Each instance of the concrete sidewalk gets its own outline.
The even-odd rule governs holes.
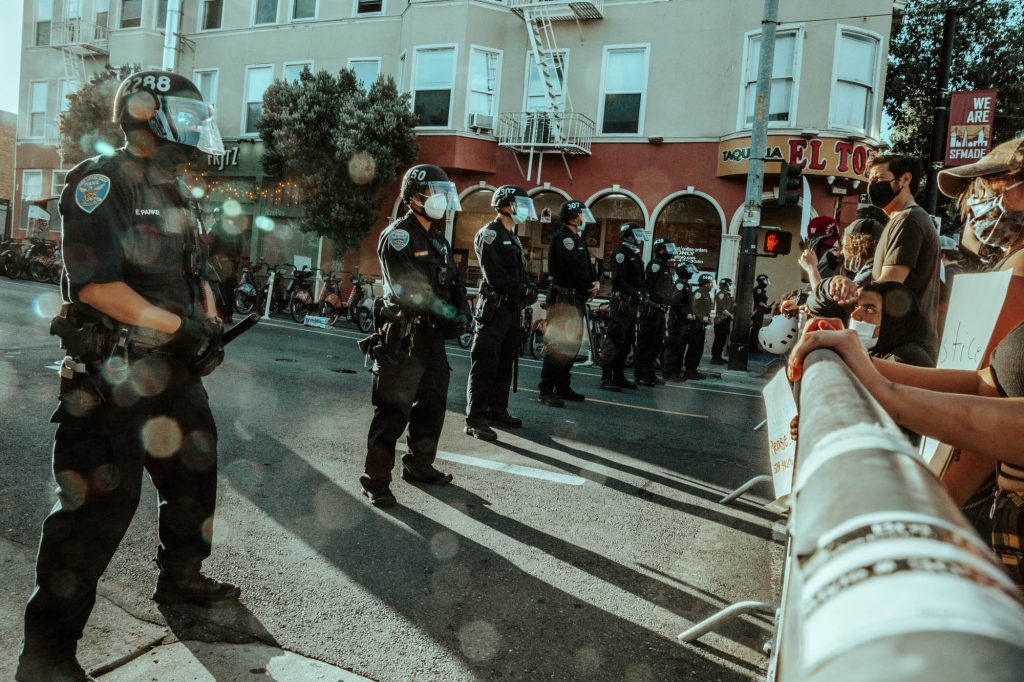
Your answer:
[[[99,679],[123,682],[168,682],[276,680],[281,682],[311,680],[354,682],[370,679],[340,668],[260,642],[180,641],[165,623],[155,623],[137,618],[118,606],[104,595],[102,587],[79,648],[79,658],[83,667]],[[29,594],[33,581],[35,555],[33,550],[0,537],[0,572],[4,577],[0,607],[0,680],[13,680],[22,639],[24,595]]]

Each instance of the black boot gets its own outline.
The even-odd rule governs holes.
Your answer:
[[[564,400],[579,402],[585,401],[585,396],[575,391],[570,387],[565,387],[561,389],[556,389],[555,394],[558,397]]]
[[[603,390],[614,392],[621,392],[621,388],[615,383],[613,379],[605,377],[602,377],[599,384],[599,388]]]
[[[486,420],[476,419],[471,420],[467,420],[464,430],[465,434],[484,441],[496,441],[498,436],[489,425]]]
[[[517,428],[522,426],[523,422],[521,418],[511,415],[507,410],[492,411],[488,413],[487,418],[490,423],[507,428]]]
[[[419,483],[435,485],[448,485],[453,479],[453,475],[436,470],[432,465],[422,470],[413,471],[403,466],[402,473],[403,480],[413,483]]]
[[[563,400],[552,392],[546,392],[542,390],[539,394],[538,400],[544,404],[555,407],[563,408],[565,404]]]
[[[390,507],[398,503],[390,489],[388,483],[381,486],[375,486],[367,482],[361,480],[362,490],[362,494],[366,496],[372,505],[378,507]]]
[[[14,678],[16,682],[89,682],[95,679],[87,674],[77,661],[75,653],[76,644],[68,646],[56,647],[47,647],[43,650],[24,651],[20,657]]]
[[[183,573],[175,571],[161,571],[153,597],[154,601],[161,604],[188,604],[206,607],[216,606],[229,602],[236,602],[240,596],[240,589],[235,585],[209,578],[197,570],[193,573]]]
[[[614,385],[624,389],[637,389],[637,383],[632,382],[627,379],[624,375],[619,375],[614,378]]]

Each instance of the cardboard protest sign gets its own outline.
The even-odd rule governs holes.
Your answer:
[[[798,414],[797,406],[784,368],[766,385],[762,391],[766,409],[769,453],[776,504],[784,504],[792,488],[795,470],[796,443],[790,436],[790,426],[792,421]]]
[[[1010,270],[990,273],[958,275],[953,281],[953,287],[938,356],[937,369],[977,370],[982,362],[1005,299],[1012,274]],[[953,452],[951,447],[929,438],[924,438],[921,445],[921,455],[935,474],[940,475],[946,467]]]

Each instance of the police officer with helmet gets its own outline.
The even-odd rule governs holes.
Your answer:
[[[159,575],[154,601],[208,606],[239,598],[238,587],[203,576],[200,564],[209,556],[217,486],[217,431],[201,378],[214,370],[223,359],[222,324],[216,315],[199,211],[182,177],[187,165],[203,154],[222,154],[224,149],[213,113],[192,81],[173,73],[148,70],[123,80],[113,102],[113,118],[126,134],[126,145],[111,154],[87,159],[70,171],[59,203],[63,219],[64,305],[50,328],[67,352],[61,367],[60,403],[50,421],[57,423],[52,463],[59,490],[58,501],[44,523],[37,558],[35,587],[26,608],[24,640],[16,680],[90,680],[76,660],[76,648],[95,601],[97,583],[130,524],[140,496],[143,469],[148,471],[159,495]]]
[[[703,354],[706,341],[706,327],[712,323],[712,310],[714,302],[712,296],[714,280],[712,275],[705,273],[698,276],[698,286],[697,291],[693,293],[693,306],[694,320],[691,322],[687,342],[687,349],[684,361],[685,373],[685,378],[689,380],[701,380],[707,377],[699,371],[699,364]]]
[[[493,192],[491,204],[498,214],[494,220],[479,230],[474,239],[474,249],[481,269],[482,279],[477,300],[475,334],[471,351],[471,366],[467,390],[467,417],[464,433],[482,440],[491,441],[498,439],[491,425],[519,428],[523,420],[508,413],[509,394],[521,341],[518,312],[536,300],[537,291],[527,272],[525,251],[515,231],[518,225],[538,218],[533,201],[522,187],[505,185]]]
[[[671,261],[678,251],[674,243],[664,238],[659,238],[653,243],[652,258],[645,271],[645,281],[649,294],[649,298],[640,309],[636,362],[636,380],[639,385],[654,386],[666,383],[655,373],[655,360],[663,350],[666,325],[666,314],[672,301],[674,289]]]
[[[759,349],[758,333],[764,324],[764,319],[771,311],[771,307],[767,293],[767,289],[771,285],[771,281],[767,275],[761,274],[756,277],[753,293],[753,310],[751,318],[751,327],[748,341],[751,351]]]
[[[690,324],[696,319],[693,309],[693,293],[690,288],[689,282],[697,270],[689,261],[678,264],[675,273],[676,281],[669,308],[667,323],[667,337],[664,355],[663,370],[664,379],[673,382],[686,380],[682,368],[689,338]]]
[[[553,234],[548,256],[548,271],[552,281],[548,299],[547,323],[545,333],[545,353],[539,388],[541,402],[554,407],[564,407],[564,400],[583,401],[586,397],[571,388],[571,368],[579,352],[584,331],[586,301],[598,293],[599,285],[585,240],[582,236],[586,224],[596,222],[591,212],[582,201],[568,200],[561,205],[559,215],[562,227]]]
[[[383,279],[384,297],[374,306],[375,333],[359,345],[373,360],[372,418],[369,430],[364,474],[360,478],[362,490],[374,506],[392,506],[397,502],[390,489],[397,440],[408,427],[408,452],[402,459],[402,479],[415,483],[447,485],[453,477],[433,467],[445,416],[450,372],[444,340],[458,337],[468,328],[470,313],[462,281],[444,234],[445,218],[462,209],[454,186],[443,169],[422,163],[409,169],[403,178],[401,195],[409,213],[382,231],[377,249]]]
[[[714,332],[714,338],[712,346],[712,358],[711,363],[717,365],[726,365],[726,360],[721,356],[728,340],[734,315],[735,301],[731,291],[733,283],[730,278],[722,278],[719,282],[719,287],[715,303]]]
[[[638,385],[625,378],[624,371],[627,357],[635,338],[638,308],[647,300],[647,290],[644,278],[644,266],[641,249],[646,238],[643,228],[638,223],[626,222],[620,228],[622,243],[612,256],[611,269],[612,289],[607,337],[601,349],[602,377],[600,384],[601,389],[617,392],[624,388],[635,389]]]

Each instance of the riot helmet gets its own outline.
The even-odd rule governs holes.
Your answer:
[[[584,224],[589,223],[597,223],[591,211],[583,202],[576,200],[570,200],[565,202],[561,205],[559,213],[560,220],[564,225],[577,217],[582,216]]]
[[[646,235],[643,227],[636,223],[630,222],[626,222],[620,228],[620,236],[623,243],[638,246],[646,241]]]
[[[678,253],[678,249],[674,243],[664,238],[659,238],[653,242],[653,251],[654,257],[663,260],[668,259],[674,256]]]
[[[728,278],[722,278],[719,282],[719,288],[725,291],[729,291],[732,287],[733,283],[732,279]]]
[[[427,217],[432,220],[444,219],[447,213],[461,211],[461,206],[455,186],[449,179],[447,173],[438,166],[427,164],[420,164],[410,168],[403,177],[401,195],[402,200],[413,212]],[[418,199],[418,203],[414,203],[413,199]]]
[[[705,287],[710,287],[714,284],[713,275],[706,273],[704,273],[699,276],[698,281],[698,286]]]
[[[164,71],[145,71],[130,76],[122,81],[114,97],[112,109],[112,121],[118,123],[127,135],[132,131],[140,129],[148,130],[157,140],[186,147],[188,155],[195,155],[195,150],[212,155],[223,155],[225,150],[216,120],[214,107],[204,101],[201,93],[192,81],[182,75]]]
[[[692,263],[686,262],[682,262],[676,267],[675,271],[676,279],[683,284],[689,281],[697,271],[696,267]]]
[[[503,185],[494,192],[491,199],[491,205],[500,215],[505,207],[510,209],[507,214],[517,226],[529,220],[539,220],[533,200],[523,188],[513,185]]]
[[[756,281],[757,288],[766,288],[771,286],[771,279],[766,275],[762,274],[757,276]]]
[[[796,342],[798,335],[798,320],[797,316],[775,315],[769,325],[762,327],[758,332],[757,337],[762,348],[769,353],[780,355],[785,354]]]

